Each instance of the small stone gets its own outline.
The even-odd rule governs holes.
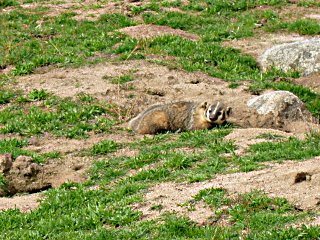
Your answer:
[[[34,136],[32,136],[29,140],[29,145],[38,146],[40,145],[39,138]]]

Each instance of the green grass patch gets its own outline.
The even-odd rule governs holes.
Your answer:
[[[92,154],[97,155],[101,154],[105,154],[109,153],[114,152],[120,147],[120,145],[114,141],[110,140],[104,140],[96,144],[94,144],[91,150]]]
[[[211,13],[226,12],[236,12],[243,11],[263,5],[271,5],[269,6],[277,5],[281,5],[285,3],[287,1],[279,0],[259,0],[255,1],[251,0],[241,0],[233,2],[232,1],[222,0],[208,0],[210,1],[206,1],[208,5],[208,9],[207,11]]]
[[[301,0],[303,1],[299,1],[298,4],[297,2],[298,6],[307,7],[320,7],[320,2],[317,0]]]
[[[313,19],[299,19],[292,23],[288,24],[288,26],[287,27],[290,32],[296,32],[303,35],[316,35],[320,34],[320,25],[318,21]]]
[[[219,188],[210,188],[199,192],[195,197],[196,202],[202,200],[212,208],[214,212],[214,216],[210,220],[214,222],[219,222],[220,219],[228,219],[232,232],[237,232],[246,230],[247,234],[246,238],[251,239],[261,239],[257,236],[266,236],[272,232],[293,222],[299,219],[303,219],[307,214],[299,212],[285,199],[283,198],[270,198],[265,194],[261,192],[254,192],[243,194],[239,194],[238,196],[230,198],[227,194],[226,190]]]
[[[0,112],[0,123],[4,125],[0,130],[3,133],[17,133],[27,137],[36,134],[42,134],[45,132],[51,132],[58,136],[65,136],[71,138],[77,138],[86,137],[89,131],[100,132],[108,132],[115,122],[115,115],[112,110],[113,106],[106,104],[100,104],[98,101],[81,103],[68,99],[60,99],[54,96],[50,96],[43,90],[34,90],[25,96],[19,96],[17,100],[18,103],[11,105]],[[37,101],[37,104],[32,103]]]
[[[287,140],[276,142],[264,142],[252,145],[250,147],[248,151],[249,154],[238,159],[237,159],[243,171],[250,171],[256,169],[257,163],[278,160],[276,161],[287,160],[301,160],[311,158],[320,155],[320,136],[318,133],[314,133],[307,136],[305,140],[300,140],[296,138],[291,137]]]
[[[320,25],[317,20],[311,19],[299,19],[292,22],[288,22],[280,21],[278,18],[277,20],[271,21],[266,25],[266,30],[272,32],[273,32],[281,30],[286,30],[290,32],[294,32],[298,33],[302,35],[318,35],[320,32]]]
[[[141,13],[145,11],[156,11],[156,12],[160,11],[160,7],[159,4],[154,1],[152,1],[149,3],[138,6],[132,6],[130,9],[131,13],[134,15],[136,15]]]
[[[5,8],[11,6],[17,6],[18,4],[18,2],[13,0],[0,0],[0,9],[3,8]]]
[[[0,175],[0,192],[2,189],[4,192],[7,185],[5,177],[1,174]]]
[[[42,201],[41,207],[28,214],[19,213],[19,210],[10,210],[0,213],[1,225],[0,232],[2,237],[9,239],[14,239],[19,236],[32,237],[38,239],[48,237],[55,240],[57,236],[64,238],[72,234],[76,236],[89,236],[95,233],[98,229],[102,230],[107,226],[116,227],[129,225],[139,219],[140,213],[131,209],[128,205],[141,200],[136,193],[142,189],[143,185],[134,185],[127,183],[119,186],[116,190],[106,191],[101,190],[95,191],[90,191],[79,185],[66,184],[58,189],[49,190],[46,195],[46,199]]]
[[[28,140],[24,139],[20,140],[13,138],[11,139],[6,139],[0,140],[0,154],[4,154],[11,153],[14,160],[15,159],[21,155],[28,156],[32,157],[34,162],[41,163],[45,162],[48,159],[58,158],[62,155],[59,152],[55,151],[47,153],[41,154],[36,153],[32,151],[26,150],[22,148],[28,146]]]
[[[0,46],[5,50],[0,53],[0,67],[4,67],[10,65],[15,65],[15,69],[12,71],[15,75],[19,75],[31,73],[35,68],[52,64],[61,65],[79,65],[89,61],[87,59],[94,56],[98,52],[108,54],[113,52],[112,46],[124,39],[120,34],[112,33],[116,29],[134,25],[134,22],[129,18],[119,14],[114,14],[102,15],[98,21],[77,21],[72,19],[73,15],[67,13],[54,17],[44,17],[42,12],[28,12],[28,10],[18,9],[6,14],[0,15]],[[38,24],[39,21],[43,21],[40,28]],[[98,57],[93,61],[99,61]]]
[[[15,93],[11,91],[4,90],[0,90],[0,104],[4,104],[10,102],[10,100],[11,100],[15,97]]]
[[[114,78],[111,79],[111,83],[116,84],[123,84],[129,82],[134,80],[132,79],[134,79],[132,75],[128,74],[129,75],[124,75]]]
[[[48,98],[49,97],[49,93],[48,93],[43,89],[37,90],[39,89],[34,89],[25,96],[21,95],[18,96],[17,101],[18,102],[34,102],[44,100]]]
[[[218,208],[224,205],[230,204],[231,200],[229,199],[225,196],[227,192],[225,189],[221,188],[211,188],[203,190],[202,190],[193,198],[198,201],[202,200],[203,201],[207,204],[213,208]]]

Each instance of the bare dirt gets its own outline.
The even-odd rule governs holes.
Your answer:
[[[231,194],[251,192],[253,190],[259,190],[273,197],[285,197],[299,209],[307,210],[310,209],[319,209],[320,199],[320,187],[319,182],[320,176],[319,157],[303,162],[290,161],[280,164],[276,164],[269,168],[263,170],[244,173],[238,173],[218,175],[212,180],[203,182],[187,184],[185,183],[179,184],[172,182],[162,183],[151,188],[145,196],[145,203],[137,205],[134,207],[142,211],[145,219],[154,219],[164,212],[173,212],[190,217],[192,220],[201,224],[215,214],[208,207],[203,205],[197,206],[195,210],[190,213],[190,209],[185,204],[190,202],[197,193],[202,190],[212,188],[224,188]],[[152,210],[151,206],[157,206],[161,205],[161,210]]]
[[[18,78],[15,87],[27,93],[33,89],[42,89],[62,97],[75,97],[81,93],[91,94],[102,101],[116,103],[119,107],[127,109],[127,114],[121,120],[126,121],[151,104],[182,100],[208,101],[219,100],[232,107],[233,111],[230,121],[239,126],[225,140],[234,140],[239,150],[236,154],[243,154],[248,145],[267,139],[256,139],[260,133],[271,133],[286,137],[295,136],[303,138],[305,133],[319,126],[301,122],[287,124],[283,123],[279,125],[273,115],[259,116],[247,107],[246,102],[253,97],[246,89],[249,83],[243,82],[241,86],[235,89],[230,89],[227,82],[199,72],[190,73],[182,70],[173,69],[143,60],[136,61],[110,62],[78,68],[65,68],[47,67],[38,69],[36,73]],[[191,211],[181,205],[187,202],[202,189],[214,187],[222,187],[228,190],[231,194],[247,192],[256,189],[262,190],[272,196],[284,197],[302,209],[318,209],[320,200],[320,170],[319,165],[320,157],[309,160],[302,162],[295,162],[291,161],[273,165],[263,170],[246,173],[239,173],[220,175],[209,181],[191,184],[163,183],[151,188],[145,196],[145,204],[140,204],[134,207],[143,211],[144,218],[153,219],[166,211],[176,212],[180,214],[187,215],[193,220],[199,223],[205,222],[214,212],[201,202],[195,206],[196,211]],[[33,193],[49,187],[56,187],[67,181],[80,182],[85,181],[87,172],[92,162],[97,159],[93,157],[83,157],[79,152],[84,149],[88,149],[94,144],[104,139],[110,139],[120,142],[129,142],[142,137],[130,135],[122,132],[106,135],[91,135],[87,140],[73,140],[44,136],[34,140],[27,149],[43,152],[58,151],[62,153],[61,159],[54,159],[43,165],[33,165],[27,160],[22,161],[21,168],[15,166],[12,171],[12,175],[8,175],[8,179],[12,179],[12,193],[26,191],[33,194],[8,198],[0,198],[0,209],[18,208],[25,212],[37,208],[41,193]],[[276,44],[304,39],[307,37],[294,34],[282,34],[260,33],[253,38],[224,42],[225,46],[234,47],[257,58],[266,49]],[[143,25],[124,29],[123,33],[139,38],[144,38],[167,34],[175,34],[196,40],[197,36],[167,27],[158,27],[151,25]],[[108,2],[110,9],[104,8],[93,12],[84,10],[77,12],[76,19],[99,17],[104,11],[113,12],[126,12],[126,6]],[[64,4],[48,6],[48,14],[59,14],[75,7],[87,6],[91,1],[79,2],[66,1]],[[311,76],[298,79],[298,83],[319,91],[318,77]],[[131,82],[121,85],[111,83],[111,79],[126,74],[131,74],[135,77]],[[122,149],[114,154],[132,156],[137,153],[129,149]],[[162,205],[162,211],[149,210],[153,205]],[[35,185],[39,184],[37,190],[27,190],[31,183]],[[23,7],[33,9],[37,4],[23,5]],[[22,172],[28,167],[31,173]],[[307,14],[319,15],[312,11]],[[17,186],[22,186],[22,190],[17,190]],[[140,4],[128,1],[128,4]],[[319,225],[319,218],[314,222]]]
[[[124,28],[119,31],[133,38],[139,39],[152,38],[165,35],[174,35],[189,39],[195,41],[200,39],[200,37],[195,34],[188,33],[182,30],[178,29],[174,29],[167,26],[161,26],[153,25],[149,24],[151,25],[140,25]]]

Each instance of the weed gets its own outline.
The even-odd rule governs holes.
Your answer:
[[[160,204],[156,205],[154,205],[150,207],[150,210],[154,210],[161,211],[163,208],[164,207]]]
[[[320,7],[320,4],[318,0],[303,0],[298,2],[298,6],[309,7]]]
[[[230,199],[229,199],[225,197],[226,193],[226,190],[222,188],[212,188],[208,189],[202,190],[193,198],[198,201],[202,200],[209,205],[214,208],[218,208],[224,205],[226,205],[230,203]]]
[[[312,19],[299,19],[293,22],[282,22],[278,20],[272,21],[269,22],[271,23],[267,25],[266,30],[272,32],[284,29],[286,29],[291,32],[296,32],[303,35],[316,35],[320,33],[320,27],[317,21]]]
[[[119,148],[119,144],[111,140],[104,140],[94,145],[93,146],[91,150],[92,154],[96,155],[101,154],[105,154],[110,153],[115,151]]]
[[[1,174],[0,175],[0,192],[1,190],[5,190],[5,189],[7,185],[5,177]]]
[[[192,163],[197,161],[198,159],[199,161],[199,156],[194,155],[190,154],[187,155],[184,153],[175,152],[174,154],[170,154],[167,158],[166,156],[166,161],[164,165],[164,166],[174,170],[185,169],[191,167]]]
[[[89,94],[85,93],[81,92],[83,93],[79,93],[77,96],[79,100],[83,102],[87,102],[91,103],[94,102],[95,98]]]
[[[180,0],[176,0],[172,1],[164,0],[166,1],[162,1],[161,4],[163,7],[180,7],[182,5],[182,1]]]
[[[288,24],[287,29],[292,32],[296,32],[303,35],[315,35],[320,34],[320,26],[317,20],[309,19],[299,19],[292,23]]]
[[[10,91],[4,91],[6,90],[2,91],[0,89],[0,104],[4,104],[10,102],[10,100],[14,98],[16,96],[14,92]]]
[[[228,87],[232,89],[235,89],[239,87],[241,85],[238,83],[230,83]]]
[[[18,5],[18,2],[13,0],[0,0],[0,8],[6,8],[4,7],[14,6]]]
[[[61,157],[61,153],[57,151],[51,151],[53,152],[44,153],[42,156],[46,159],[57,159]]]
[[[39,101],[47,99],[47,97],[50,95],[43,89],[37,90],[39,89],[36,89],[32,90],[24,99],[23,97],[18,101],[23,102],[23,101],[30,102]]]
[[[129,82],[133,80],[133,76],[130,74],[126,75],[124,75],[117,77],[111,79],[111,83],[116,84],[123,84]]]
[[[135,6],[131,7],[130,12],[131,10],[132,14],[136,15],[148,10],[151,11],[156,11],[156,12],[160,11],[160,7],[157,3],[153,1],[154,2],[151,2],[147,4],[139,6]]]

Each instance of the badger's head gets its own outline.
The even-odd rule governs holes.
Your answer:
[[[206,104],[206,108],[205,115],[207,121],[212,123],[219,124],[219,125],[225,123],[231,112],[231,107],[224,107],[224,105],[220,102],[216,102],[216,103],[209,105]]]

